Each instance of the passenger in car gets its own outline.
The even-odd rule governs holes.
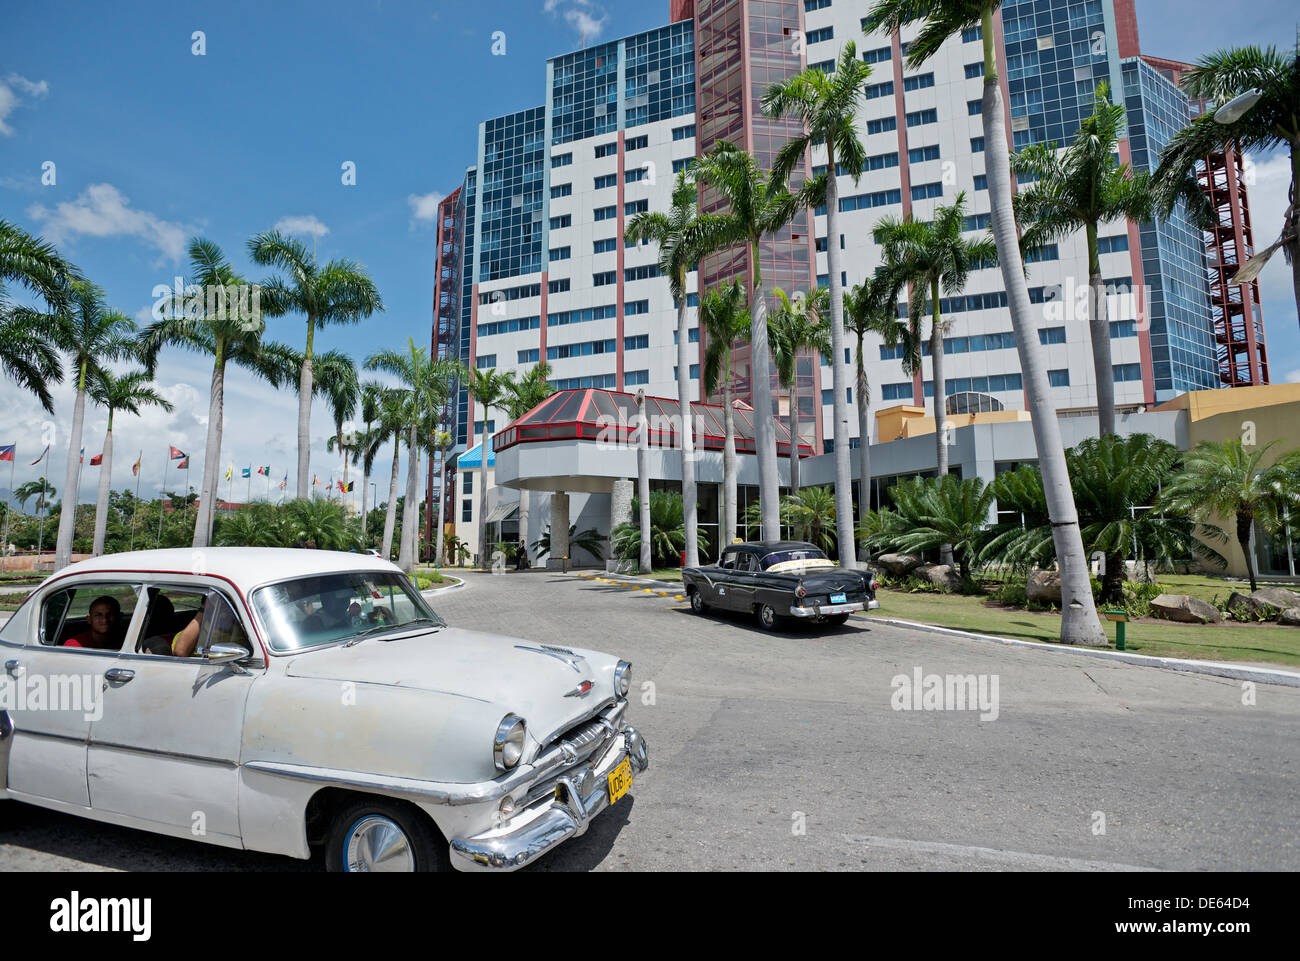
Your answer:
[[[178,657],[190,657],[194,655],[201,628],[207,600],[206,594],[201,600],[199,609],[191,620],[186,626],[176,633],[172,641],[171,655]]]
[[[121,640],[117,630],[121,614],[120,602],[112,596],[104,595],[94,600],[90,606],[87,619],[89,625],[87,630],[64,641],[63,646],[103,650],[113,650],[120,646]]]

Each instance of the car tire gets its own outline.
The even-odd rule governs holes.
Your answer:
[[[760,626],[765,630],[770,631],[778,631],[784,626],[786,619],[776,613],[775,609],[771,605],[763,604],[758,606],[758,618]]]
[[[451,870],[448,848],[421,811],[408,804],[381,797],[361,799],[342,805],[333,817],[326,845],[326,869],[331,872],[366,871],[402,871],[425,872]]]
[[[707,613],[709,609],[709,605],[704,600],[701,592],[697,589],[690,592],[690,603],[692,612],[699,615],[703,615]]]

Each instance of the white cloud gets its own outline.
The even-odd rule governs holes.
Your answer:
[[[49,241],[58,244],[81,235],[102,238],[121,236],[134,236],[157,248],[166,259],[179,260],[185,251],[186,238],[194,229],[185,225],[164,220],[151,213],[131,208],[128,198],[110,183],[91,184],[75,201],[58,203],[53,210],[39,203],[27,209],[28,215],[42,224],[42,232]]]
[[[49,93],[49,87],[46,81],[34,82],[16,73],[12,73],[0,81],[0,135],[11,136],[14,130],[5,122],[9,115],[18,107],[24,105],[26,100],[43,98]]]
[[[1257,251],[1272,245],[1280,235],[1282,215],[1289,205],[1288,192],[1292,176],[1289,157],[1280,151],[1262,159],[1255,156],[1249,157],[1250,165],[1247,169],[1247,196],[1250,207],[1254,246]],[[1294,302],[1294,292],[1291,268],[1279,250],[1270,260],[1259,276],[1261,301],[1267,303],[1271,301]]]
[[[1288,372],[1285,378],[1285,382],[1290,383],[1300,383],[1300,369],[1296,369]]]
[[[410,206],[413,221],[430,223],[436,220],[438,212],[438,206],[444,198],[444,194],[434,191],[424,195],[411,194],[407,196],[407,201]]]
[[[329,228],[313,215],[294,215],[283,217],[275,223],[274,228],[285,233],[321,236],[329,233]]]
[[[595,0],[545,0],[543,9],[546,13],[562,16],[587,42],[600,36],[608,17],[603,6]]]

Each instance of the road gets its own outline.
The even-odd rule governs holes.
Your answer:
[[[586,836],[564,845],[528,870],[1209,870],[1300,870],[1300,739],[1300,689],[1259,685],[1250,699],[1241,682],[997,645],[892,627],[857,616],[841,628],[766,635],[751,618],[730,615],[694,616],[683,601],[568,575],[529,572],[499,576],[470,574],[466,586],[437,598],[437,610],[457,625],[617,653],[635,664],[630,716],[649,741],[652,764],[625,799],[597,819]],[[0,870],[304,870],[315,864],[205,847],[7,803],[0,806]],[[998,688],[994,710],[901,710],[895,677],[911,678],[920,675],[973,675]]]

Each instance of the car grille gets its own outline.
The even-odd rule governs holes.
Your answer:
[[[567,745],[575,756],[575,760],[545,779],[531,786],[521,803],[522,808],[541,798],[553,794],[557,780],[561,777],[580,771],[587,766],[591,759],[604,753],[610,743],[617,734],[616,728],[604,719],[602,711],[600,716],[582,721],[559,734],[546,745],[541,753],[547,753],[558,746]]]

